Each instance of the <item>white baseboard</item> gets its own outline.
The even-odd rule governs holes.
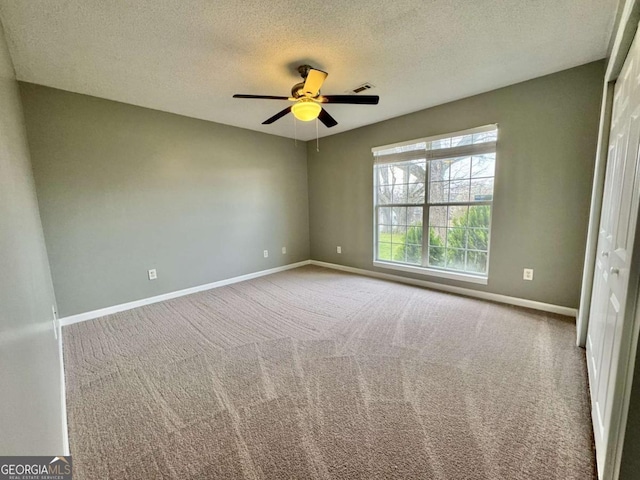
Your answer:
[[[139,300],[61,318],[59,320],[61,326],[66,326],[147,305],[191,294],[232,284],[311,264],[319,266],[348,272],[427,288],[481,299],[554,313],[572,317],[577,317],[577,309],[487,292],[475,290],[389,274],[315,260],[307,260],[300,262],[235,277]]]
[[[309,264],[376,278],[384,279],[451,293],[517,306],[573,317],[577,317],[577,309],[503,295],[475,290],[415,279],[389,274],[336,264],[313,260]]]
[[[310,260],[303,261],[278,267],[226,279],[215,282],[155,296],[100,309],[82,313],[65,317],[59,319],[61,326],[66,326],[120,312],[147,305],[183,296],[228,285],[260,277],[310,264]]]

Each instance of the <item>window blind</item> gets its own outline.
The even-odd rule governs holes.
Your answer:
[[[497,140],[497,123],[450,134],[430,137],[384,146],[372,148],[375,164],[390,164],[416,160],[431,160],[480,155],[495,152]]]

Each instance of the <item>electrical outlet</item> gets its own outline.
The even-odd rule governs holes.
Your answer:
[[[282,254],[286,254],[287,252],[286,247],[282,247]]]
[[[152,269],[148,270],[148,276],[149,280],[156,280],[157,278],[157,273],[156,269]]]
[[[523,279],[525,280],[532,281],[533,279],[534,270],[533,269],[525,268],[523,272]]]
[[[340,254],[342,253],[342,249],[341,246],[337,246],[337,253]]]
[[[264,250],[263,255],[264,253],[264,258],[268,258],[269,254],[268,250]]]

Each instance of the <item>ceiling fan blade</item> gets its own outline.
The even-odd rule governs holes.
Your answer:
[[[378,105],[379,100],[379,96],[375,95],[328,95],[324,96],[317,100],[323,103],[346,104]]]
[[[314,69],[310,69],[307,75],[303,89],[303,93],[313,97],[317,96],[323,83],[326,78],[328,74],[326,72]]]
[[[318,117],[319,120],[328,128],[330,128],[338,124],[338,122],[323,108],[320,113]]]
[[[291,112],[291,106],[289,106],[275,115],[261,123],[264,124],[270,124],[274,122]]]
[[[290,97],[278,96],[256,95],[238,94],[234,94],[233,98],[257,99],[265,99],[284,100],[288,100],[289,98]]]

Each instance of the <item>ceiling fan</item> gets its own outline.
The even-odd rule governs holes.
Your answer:
[[[331,128],[339,123],[320,105],[329,103],[342,104],[376,105],[379,101],[379,97],[374,95],[320,95],[320,89],[328,74],[323,71],[315,69],[308,65],[302,65],[297,68],[304,81],[293,85],[291,92],[291,97],[279,96],[235,94],[232,98],[287,100],[295,103],[261,123],[270,124],[291,112],[298,119],[302,121],[310,121],[318,118],[326,127]]]

